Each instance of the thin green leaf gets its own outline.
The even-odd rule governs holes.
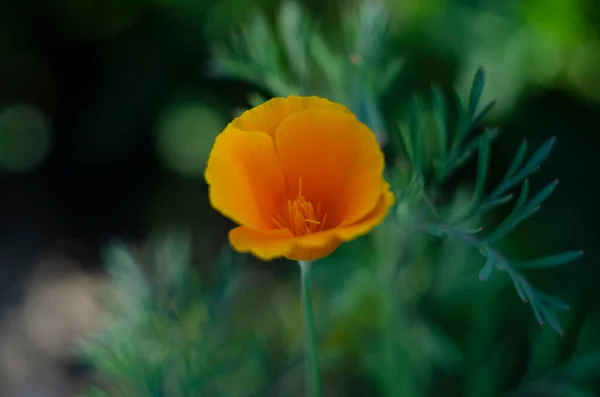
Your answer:
[[[520,209],[517,206],[513,211],[505,220],[501,226],[495,231],[493,236],[488,237],[487,241],[489,242],[498,241],[512,231],[518,225],[535,214],[541,209],[540,204],[547,199],[557,185],[558,181],[556,181],[549,184],[543,189],[529,202]],[[521,204],[521,201],[517,204]]]
[[[526,297],[528,297],[531,306],[535,317],[540,326],[543,326],[544,322],[544,317],[542,311],[543,307],[538,300],[537,291],[529,284],[518,274],[519,283]],[[516,280],[516,277],[513,276],[513,279]],[[513,274],[515,273],[513,269]]]
[[[468,119],[472,120],[475,115],[476,110],[479,103],[485,82],[485,74],[481,66],[477,71],[474,78],[471,89],[470,93],[468,109],[467,114]]]
[[[515,263],[516,267],[524,269],[547,268],[560,266],[574,261],[579,258],[583,255],[583,251],[571,251],[527,261],[523,261]]]
[[[548,157],[551,152],[556,139],[557,138],[553,137],[548,140],[538,148],[538,149],[518,174],[513,180],[518,182],[520,180],[525,178],[530,175],[537,170],[540,164]]]
[[[331,96],[330,100],[342,101],[347,99],[347,83],[344,72],[346,66],[343,60],[333,54],[322,35],[314,31],[309,37],[309,42],[310,54],[319,72],[324,78],[325,85]]]
[[[477,213],[482,214],[500,206],[501,206],[509,202],[513,199],[514,195],[513,193],[506,195],[497,199],[487,202],[484,203],[480,206],[479,207]]]
[[[445,167],[445,171],[444,176],[448,176],[449,175],[469,160],[471,156],[475,153],[475,150],[468,150],[468,148],[462,152],[460,156],[456,156],[453,160],[449,161]]]
[[[537,207],[543,203],[550,195],[554,190],[558,184],[558,179],[545,186],[527,205],[527,208],[531,210]]]
[[[474,229],[472,229],[454,228],[454,230],[460,233],[465,234],[475,234],[480,233],[483,229],[482,227],[478,227]],[[483,253],[481,254],[487,257],[487,255]]]
[[[471,206],[473,211],[479,204],[484,191],[486,179],[488,174],[489,162],[489,152],[490,148],[489,137],[487,131],[485,131],[482,136],[480,140],[479,151],[479,158],[477,170],[477,176],[476,180],[475,189]]]
[[[477,109],[482,93],[485,80],[485,76],[482,68],[480,68],[475,75],[471,88],[468,106],[466,113],[465,112],[463,102],[455,89],[454,92],[456,98],[458,114],[456,137],[453,146],[455,150],[460,147],[470,131],[476,125],[488,114],[495,104],[495,101],[488,103],[481,112],[477,113]]]
[[[472,128],[479,124],[484,117],[492,110],[496,103],[496,101],[491,101],[471,120],[469,128]]]
[[[511,226],[510,230],[515,229],[518,225],[531,217],[540,211],[541,208],[542,207],[538,206],[536,207],[524,209],[514,221],[512,226]]]
[[[556,310],[566,311],[570,309],[569,305],[565,302],[555,297],[549,295],[543,294],[539,294],[539,297],[543,303],[549,306]]]
[[[513,283],[518,296],[524,303],[528,303],[528,299],[527,299],[525,294],[521,286],[518,281],[514,278],[512,278]]]
[[[537,213],[540,209],[540,206],[530,209],[526,209],[520,212],[517,216],[511,217],[507,217],[501,228],[500,227],[494,231],[493,235],[491,235],[486,238],[486,242],[489,243],[497,242],[512,232],[518,225]]]
[[[419,171],[423,170],[422,160],[423,152],[423,137],[420,130],[420,109],[418,97],[414,96],[411,97],[410,110],[410,133],[411,141],[413,149],[414,161],[415,166]]]
[[[446,232],[446,230],[436,225],[428,223],[426,223],[421,226],[422,229],[431,234],[435,236],[439,237],[443,236]]]
[[[523,183],[520,195],[517,203],[515,207],[516,210],[520,209],[524,204],[527,199],[529,190],[529,181],[526,179]]]
[[[481,144],[481,140],[484,134],[482,134],[474,138],[467,144],[465,146],[463,153],[468,153],[472,154],[478,149]],[[495,128],[486,128],[484,133],[487,134],[487,138],[490,143],[499,135],[499,129]],[[459,162],[461,163],[465,161]]]
[[[381,76],[379,83],[379,90],[385,91],[390,86],[394,79],[398,76],[404,65],[404,61],[399,58],[395,58],[388,63],[385,68]]]
[[[542,326],[544,325],[544,321],[542,316],[541,309],[537,304],[536,302],[532,300],[531,305],[535,317],[540,326]]]
[[[443,98],[441,91],[438,86],[432,86],[432,94],[433,112],[435,118],[439,152],[442,164],[444,164],[447,153],[447,141],[448,137],[446,104]]]
[[[412,144],[410,138],[410,136],[406,137],[399,125],[396,134],[390,134],[393,140],[399,147],[409,160],[414,163],[414,154],[412,150]]]
[[[487,280],[491,274],[493,270],[495,264],[495,260],[492,255],[488,255],[487,259],[484,265],[480,271],[479,274],[479,279],[482,281]]]
[[[526,153],[527,147],[527,141],[523,140],[519,147],[515,156],[513,160],[500,185],[505,182],[511,179],[511,178],[517,171],[521,165],[524,159]]]
[[[487,236],[485,240],[489,243],[496,241],[500,239],[510,232],[519,220],[520,214],[521,209],[526,201],[529,189],[529,184],[527,180],[525,180],[518,200],[515,206],[511,212],[501,223],[494,231]]]
[[[278,29],[283,42],[289,67],[299,81],[306,81],[308,76],[308,57],[306,43],[303,37],[303,30],[305,30],[305,23],[306,19],[301,8],[297,2],[293,1],[284,1],[281,5],[278,17]]]
[[[444,166],[445,172],[443,173],[443,177],[450,175],[452,172],[464,164],[476,151],[480,144],[480,141],[483,135],[482,133],[481,135],[474,138],[459,152],[454,152],[447,161],[446,165]],[[490,128],[486,129],[488,136],[489,141],[492,142],[499,134],[499,130],[496,128]]]
[[[465,116],[464,104],[461,98],[459,93],[453,88],[453,92],[457,108],[457,124],[455,138],[453,142],[453,149],[456,150],[461,146],[469,130],[469,125],[468,121]]]
[[[540,310],[546,321],[550,326],[553,329],[562,337],[564,334],[562,327],[555,313],[543,306],[540,306]]]
[[[278,45],[271,29],[271,25],[263,13],[254,13],[248,25],[243,30],[244,48],[247,54],[256,65],[269,71],[276,72],[283,70],[281,62],[281,58]]]

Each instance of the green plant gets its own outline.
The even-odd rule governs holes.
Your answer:
[[[105,257],[108,272],[115,284],[106,294],[106,303],[110,316],[105,328],[91,338],[81,342],[81,357],[92,363],[99,374],[97,385],[89,391],[89,396],[165,396],[246,395],[248,388],[259,388],[264,380],[263,347],[253,336],[229,321],[236,299],[235,287],[238,282],[237,266],[240,257],[228,248],[224,249],[216,266],[219,271],[210,282],[201,280],[191,261],[190,235],[183,233],[172,233],[152,240],[140,250],[116,242],[107,248]]]
[[[523,141],[499,184],[486,191],[489,172],[491,142],[498,134],[497,129],[487,129],[469,140],[469,136],[493,106],[493,102],[487,104],[478,112],[479,104],[484,85],[484,72],[481,68],[475,75],[468,102],[465,106],[457,93],[458,109],[457,125],[452,132],[447,122],[444,102],[441,98],[439,92],[434,89],[434,115],[439,122],[437,131],[440,144],[439,153],[432,155],[428,162],[423,162],[423,133],[419,129],[419,114],[413,100],[411,110],[410,134],[408,140],[405,135],[399,133],[402,147],[409,157],[417,175],[426,175],[429,168],[434,170],[434,181],[439,182],[446,178],[478,151],[479,155],[476,180],[471,202],[467,208],[447,219],[443,219],[433,207],[424,190],[421,196],[435,217],[435,222],[423,222],[422,228],[433,235],[458,238],[477,249],[487,259],[479,274],[480,280],[487,280],[494,270],[505,271],[510,277],[521,300],[530,304],[540,325],[547,323],[561,335],[562,328],[555,312],[568,309],[568,305],[557,298],[536,290],[522,274],[520,270],[547,268],[567,264],[580,257],[584,251],[571,251],[529,260],[511,260],[497,248],[497,244],[523,222],[538,212],[542,204],[558,185],[558,181],[553,181],[531,197],[528,178],[538,170],[542,162],[546,160],[555,142],[555,138],[551,138],[544,143],[527,159],[527,142]],[[521,189],[512,211],[497,227],[484,235],[481,228],[471,226],[489,212],[513,201],[515,195],[512,191],[520,185]]]
[[[400,57],[389,55],[386,50],[389,37],[390,26],[384,1],[361,2],[355,7],[344,10],[340,28],[342,37],[337,40],[329,39],[312,17],[305,12],[296,1],[283,1],[274,24],[270,24],[264,14],[256,12],[250,22],[233,35],[230,43],[214,45],[211,72],[216,77],[232,77],[246,81],[264,89],[274,96],[303,95],[321,96],[348,106],[361,120],[371,126],[378,134],[384,131],[384,122],[378,104],[379,99],[402,69],[403,62]],[[264,98],[255,92],[248,98],[253,107],[264,102]]]
[[[527,142],[522,142],[502,179],[494,186],[489,179],[491,143],[500,136],[497,128],[480,128],[495,103],[480,104],[485,81],[484,70],[477,71],[466,103],[455,90],[453,100],[446,99],[439,87],[432,87],[430,109],[415,95],[409,104],[407,128],[395,117],[385,120],[379,102],[392,81],[402,71],[402,60],[385,53],[390,27],[383,2],[366,1],[343,16],[341,44],[329,39],[295,2],[284,3],[273,26],[260,13],[232,39],[232,43],[214,48],[213,73],[244,80],[275,96],[320,95],[344,104],[377,133],[386,134],[396,157],[391,160],[387,172],[397,200],[387,222],[370,235],[341,247],[335,254],[312,265],[315,309],[315,326],[324,388],[351,395],[414,396],[439,395],[447,390],[436,389],[437,379],[451,378],[467,396],[529,395],[554,388],[567,392],[589,389],[580,384],[578,375],[585,372],[590,377],[598,356],[573,355],[566,364],[551,359],[552,368],[539,364],[538,354],[557,344],[544,327],[533,339],[531,370],[516,387],[509,386],[505,372],[517,372],[517,337],[497,330],[508,317],[496,309],[502,293],[501,282],[512,283],[519,297],[530,304],[536,319],[562,334],[557,312],[568,307],[562,300],[536,289],[523,272],[567,264],[582,256],[579,250],[528,260],[513,260],[503,249],[510,244],[510,233],[537,212],[557,186],[556,180],[532,195],[529,180],[550,153],[556,139],[550,138],[527,157]],[[141,257],[122,245],[111,246],[107,260],[109,271],[129,305],[126,309],[118,301],[108,306],[117,320],[96,338],[85,343],[83,351],[116,390],[95,389],[98,396],[139,395],[242,395],[247,396],[300,395],[297,370],[305,360],[294,338],[282,348],[284,359],[274,371],[265,357],[275,353],[269,347],[236,330],[234,313],[229,308],[240,301],[231,288],[241,280],[229,266],[242,258],[226,248],[217,269],[227,269],[225,278],[200,279],[189,261],[189,239],[150,240]],[[440,187],[477,155],[476,179],[473,188],[456,188],[449,193]],[[289,302],[282,315],[291,334],[300,328],[296,309]],[[488,228],[491,213],[515,202],[512,210],[498,225]],[[250,311],[251,318],[274,308],[268,297]],[[479,272],[480,284],[470,263],[485,258]],[[459,300],[463,290],[476,292],[478,299]],[[156,253],[175,252],[164,262],[156,262]],[[253,106],[265,99],[256,93],[248,100]],[[190,324],[189,339],[176,336]],[[348,372],[338,381],[334,376],[340,368]],[[505,272],[509,278],[491,277],[494,271]],[[289,380],[291,392],[279,386]],[[368,384],[364,390],[354,386],[361,382]],[[349,364],[360,376],[350,375]],[[267,334],[263,327],[254,331]]]
[[[455,118],[450,115],[451,104],[436,85],[431,90],[432,114],[435,128],[430,132],[423,127],[423,107],[419,97],[413,96],[410,102],[409,129],[386,133],[407,162],[412,182],[418,184],[416,195],[433,210],[436,217],[433,222],[423,221],[422,229],[439,236],[445,235],[457,238],[478,249],[487,260],[480,273],[481,280],[487,279],[493,270],[505,271],[510,276],[521,299],[530,303],[539,324],[546,322],[558,332],[563,333],[554,311],[569,308],[561,300],[536,290],[522,274],[520,270],[556,266],[571,262],[582,255],[583,251],[573,251],[527,261],[516,261],[508,258],[495,246],[522,222],[535,214],[557,185],[557,181],[552,182],[531,198],[528,179],[549,155],[555,140],[551,137],[526,160],[527,142],[522,143],[501,182],[490,191],[486,192],[490,160],[490,144],[500,135],[497,128],[487,128],[481,133],[474,133],[494,106],[495,102],[480,104],[485,81],[485,73],[481,68],[475,75],[467,103],[454,89]],[[218,75],[245,79],[271,92],[274,96],[299,95],[320,95],[347,105],[377,133],[381,131],[383,123],[378,100],[401,70],[400,58],[384,56],[390,27],[383,2],[360,2],[355,11],[347,12],[342,24],[344,36],[340,50],[335,51],[295,2],[283,2],[273,30],[261,13],[233,39],[233,50],[221,45],[215,49],[214,65]],[[477,153],[479,153],[477,176],[471,203],[467,209],[452,215],[452,219],[442,219],[428,198],[429,192],[467,163]],[[467,227],[496,209],[513,201],[516,186],[522,187],[513,210],[495,230],[484,235],[479,227]],[[396,181],[398,196],[406,190],[405,181]],[[264,101],[260,96],[250,102],[255,105]],[[360,66],[352,62],[360,60]]]

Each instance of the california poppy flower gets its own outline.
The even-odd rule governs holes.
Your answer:
[[[241,226],[230,230],[229,241],[238,252],[249,252],[266,261],[282,256],[295,260],[315,260],[329,255],[343,242],[367,233],[384,219],[395,198],[383,178],[384,158],[374,134],[345,107],[322,98],[290,96],[286,98],[275,98],[247,111],[232,121],[216,139],[209,158],[205,174],[211,206]]]

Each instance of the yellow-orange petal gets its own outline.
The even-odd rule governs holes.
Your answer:
[[[386,189],[381,194],[377,204],[372,212],[356,223],[335,229],[336,236],[343,241],[349,241],[358,237],[366,234],[382,222],[385,218],[390,208],[393,204],[395,200],[393,193]]]
[[[296,237],[286,230],[281,230],[264,232],[245,226],[237,227],[230,232],[229,238],[232,245],[238,252],[250,252],[262,260],[269,260],[279,257],[284,257],[294,260],[314,261],[329,255],[339,247],[343,241],[348,241],[367,233],[382,222],[394,200],[393,194],[385,189],[380,195],[377,205],[367,216],[354,224],[300,237]]]
[[[324,257],[332,253],[342,242],[352,240],[368,233],[385,219],[389,209],[394,201],[394,195],[389,191],[386,190],[381,193],[377,204],[373,210],[361,220],[353,224],[332,229],[323,232],[297,238],[292,241],[292,246],[286,254],[286,257],[293,260],[316,260]]]
[[[246,226],[241,226],[231,230],[229,234],[229,239],[232,246],[237,252],[249,252],[260,259],[266,261],[281,257],[285,257],[289,259],[311,261],[322,258],[332,253],[342,242],[330,231],[318,233],[310,237],[314,237],[306,241],[306,237],[295,237],[287,230],[266,231],[268,232],[256,230]]]
[[[250,226],[257,229],[269,229],[273,227],[271,218],[280,210],[281,204],[285,199],[285,178],[279,160],[274,141],[271,136],[263,132],[255,131],[245,131],[235,128],[230,124],[216,139],[210,155],[204,177],[209,185],[209,197],[211,205],[221,213],[239,224]]]
[[[302,194],[313,203],[321,202],[328,217],[329,227],[355,223],[373,210],[380,195],[384,158],[375,136],[367,126],[357,120],[352,114],[335,110],[310,109],[295,114],[284,120],[276,132],[275,140],[280,159],[286,178],[289,198],[298,194],[300,177],[302,180]]]
[[[349,113],[351,112],[344,106],[340,104],[332,102],[326,99],[314,96],[310,97],[289,96],[284,98],[280,97],[274,98],[269,100],[264,103],[246,111],[240,116],[233,120],[231,124],[236,128],[247,131],[264,131],[274,137],[276,131],[279,126],[285,119],[294,114],[309,109],[326,109]]]
[[[239,226],[229,231],[229,239],[232,246],[236,251],[244,253],[250,253],[262,260],[267,261],[280,257],[285,256],[291,247],[290,242],[294,237],[290,231],[286,229],[273,230],[269,231],[262,231],[254,229],[248,226]]]

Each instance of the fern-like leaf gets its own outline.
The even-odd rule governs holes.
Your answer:
[[[534,288],[518,270],[522,269],[547,268],[567,264],[581,257],[583,251],[572,251],[525,261],[513,261],[504,256],[494,245],[510,234],[516,227],[539,211],[542,203],[550,196],[557,186],[558,181],[551,182],[530,198],[530,187],[528,179],[548,157],[557,139],[551,138],[545,142],[526,160],[527,142],[522,142],[501,181],[486,195],[485,190],[490,161],[489,156],[491,140],[498,134],[496,129],[487,129],[480,135],[467,142],[468,133],[472,128],[493,106],[493,102],[483,107],[482,111],[477,112],[485,81],[485,73],[480,69],[475,75],[470,93],[468,106],[464,105],[457,93],[459,126],[455,135],[451,149],[442,156],[443,161],[438,173],[438,182],[455,170],[477,151],[479,155],[475,185],[471,204],[467,210],[445,223],[424,223],[421,228],[431,234],[439,237],[446,236],[458,237],[479,250],[487,258],[479,273],[479,278],[484,281],[491,276],[494,270],[506,272],[512,280],[515,289],[521,300],[530,304],[537,321],[541,324],[547,324],[562,335],[562,330],[555,311],[569,308],[565,303]],[[465,231],[461,225],[480,218],[488,212],[512,201],[514,194],[511,190],[518,185],[522,185],[518,199],[509,215],[493,230],[485,235],[481,236]],[[446,121],[445,105],[438,90],[433,89],[434,109],[437,116],[438,136],[443,135],[442,142],[448,137],[448,127],[440,125]],[[434,208],[430,208],[436,216],[436,221],[440,221],[439,212]],[[428,207],[433,207],[423,193],[424,201]],[[414,150],[414,144],[409,148]]]

